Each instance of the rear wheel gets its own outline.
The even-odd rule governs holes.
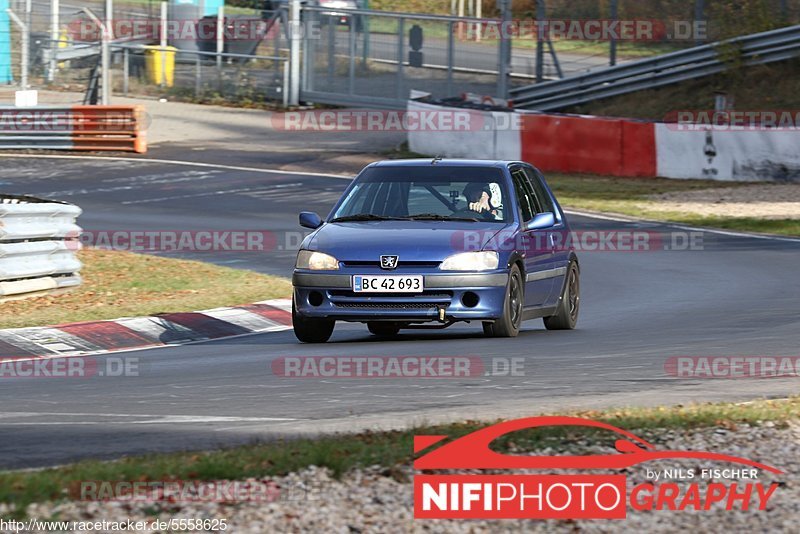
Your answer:
[[[399,325],[395,323],[379,322],[367,322],[368,329],[372,334],[381,337],[391,337],[395,336],[399,333],[400,329]]]
[[[580,306],[580,271],[576,262],[572,261],[570,264],[567,271],[565,287],[558,304],[556,315],[544,318],[545,327],[549,330],[570,330],[575,329],[577,323]]]
[[[335,325],[335,320],[305,318],[297,314],[293,301],[292,312],[292,316],[293,328],[296,338],[303,343],[324,343],[329,340],[333,332]]]
[[[501,318],[493,323],[487,322],[483,323],[484,334],[489,337],[516,337],[519,333],[522,320],[524,297],[524,287],[520,270],[518,266],[514,265],[511,269],[508,282],[504,304],[504,312]]]

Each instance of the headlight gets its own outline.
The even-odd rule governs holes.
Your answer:
[[[448,271],[484,271],[497,269],[499,264],[499,256],[497,252],[491,251],[475,252],[460,253],[449,257],[441,264],[440,269]]]
[[[301,250],[297,256],[296,267],[297,269],[320,270],[339,270],[339,263],[337,259],[329,255],[324,253],[305,250]]]

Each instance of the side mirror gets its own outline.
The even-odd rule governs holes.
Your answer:
[[[311,229],[316,229],[322,226],[323,222],[318,214],[311,212],[302,212],[299,216],[299,222],[300,226]]]
[[[556,222],[554,213],[548,212],[542,213],[536,215],[527,225],[527,230],[540,230],[550,228],[555,226]]]

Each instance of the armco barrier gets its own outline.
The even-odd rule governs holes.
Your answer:
[[[80,272],[81,264],[74,254],[81,246],[79,238],[81,230],[75,221],[82,212],[80,208],[71,204],[22,196],[0,195],[0,300],[33,296],[54,290],[78,286],[81,282]]]
[[[800,131],[791,129],[764,129],[695,131],[672,124],[601,117],[516,111],[520,120],[498,117],[512,112],[479,112],[491,116],[484,121],[488,125],[520,125],[515,129],[444,132],[409,131],[409,149],[422,154],[483,159],[528,161],[544,171],[557,172],[575,172],[627,177],[699,178],[726,181],[769,181],[800,182]],[[409,110],[451,110],[455,109],[410,101]]]
[[[142,153],[147,151],[146,129],[147,125],[147,116],[143,106],[69,106],[65,107],[42,107],[28,108],[0,107],[0,149],[35,149],[89,151],[124,151]]]

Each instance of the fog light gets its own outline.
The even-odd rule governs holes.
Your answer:
[[[309,304],[315,307],[322,305],[324,298],[320,292],[316,291],[312,291],[308,296],[308,300]]]
[[[463,305],[468,308],[475,308],[479,303],[480,299],[478,295],[473,292],[467,292],[463,294],[461,300]]]

